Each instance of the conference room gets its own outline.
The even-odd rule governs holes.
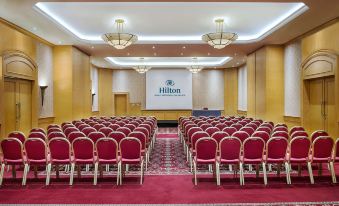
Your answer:
[[[339,167],[339,3],[335,0],[248,0],[192,1],[42,0],[0,0],[0,205],[35,205],[130,205],[335,205],[339,204],[339,186],[337,182]]]

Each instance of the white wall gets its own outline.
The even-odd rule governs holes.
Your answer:
[[[44,104],[42,107],[41,100],[41,92],[39,88],[39,117],[43,118],[44,117],[50,117],[54,116],[53,105],[53,52],[52,47],[49,46],[42,43],[37,42],[36,44],[36,48],[38,71],[38,80],[39,86],[48,86],[46,90],[45,89]]]
[[[247,111],[247,66],[245,65],[238,69],[238,110],[245,111]]]
[[[289,44],[285,47],[284,70],[284,91],[285,89],[284,96],[285,116],[300,117],[300,78],[301,72],[300,68],[301,64],[301,45],[300,41]]]
[[[91,65],[91,80],[92,86],[91,90],[92,94],[96,94],[93,97],[92,107],[92,111],[97,111],[99,110],[98,101],[99,97],[98,90],[98,69],[95,67]]]
[[[193,74],[193,109],[201,109],[205,107],[211,109],[215,109],[224,110],[224,70],[203,70],[197,74]]]

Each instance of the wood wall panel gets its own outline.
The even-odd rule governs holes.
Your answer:
[[[250,117],[255,117],[255,84],[256,80],[255,73],[255,53],[253,53],[247,56],[247,98],[247,116]]]
[[[110,69],[98,69],[99,75],[99,80],[98,84],[99,90],[99,114],[102,116],[112,116],[114,113],[114,109],[113,94],[112,90],[113,80],[113,71]]]
[[[266,54],[267,56],[266,48],[264,47],[256,52],[255,67],[255,116],[256,118],[265,119],[266,109],[266,87],[269,85],[266,85],[266,59],[267,61]]]
[[[235,115],[237,114],[238,106],[238,68],[229,68],[224,70],[224,109],[225,115]]]

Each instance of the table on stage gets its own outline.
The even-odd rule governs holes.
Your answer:
[[[192,110],[192,116],[197,116],[195,117],[202,116],[221,116],[221,110]]]

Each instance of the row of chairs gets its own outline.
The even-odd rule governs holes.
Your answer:
[[[117,180],[117,184],[122,182],[123,165],[136,164],[140,164],[141,170],[141,184],[143,176],[143,166],[149,160],[148,145],[146,136],[143,132],[137,131],[131,131],[126,135],[122,132],[118,132],[122,138],[118,139],[113,138],[116,137],[111,133],[107,136],[100,132],[92,132],[84,136],[80,136],[73,139],[69,138],[73,132],[70,133],[68,138],[64,136],[55,137],[48,139],[33,137],[32,136],[22,141],[18,138],[11,136],[5,139],[1,142],[2,156],[1,162],[0,185],[1,185],[3,177],[5,165],[17,165],[24,164],[24,174],[22,184],[26,185],[26,179],[30,166],[46,165],[47,174],[46,179],[46,184],[49,184],[52,165],[64,165],[71,165],[70,185],[73,183],[74,168],[77,164],[79,169],[81,165],[94,165],[94,183],[96,184],[98,165],[103,164],[116,164],[118,168]],[[72,123],[63,123],[61,126],[51,125],[47,129],[58,128],[63,132],[70,128],[78,128],[74,125],[80,126],[77,121]],[[152,128],[151,135],[156,129],[156,118],[145,118],[143,122],[149,121],[152,122]],[[101,134],[94,139],[90,137],[94,134]],[[150,134],[144,127],[143,130]],[[39,132],[43,133],[43,131],[31,131],[34,132]],[[87,119],[80,121],[82,122],[87,121]],[[71,124],[76,127],[70,127]]]
[[[302,127],[295,127],[291,129],[290,134],[300,133],[300,136],[293,136],[293,138],[289,138],[287,126],[283,124],[279,124],[275,125],[271,122],[264,122],[261,120],[257,120],[241,118],[230,118],[235,120],[233,124],[245,122],[242,126],[231,131],[227,130],[220,131],[220,129],[209,124],[209,127],[201,128],[205,123],[198,125],[203,120],[197,117],[198,121],[194,118],[181,118],[179,121],[179,134],[184,144],[185,151],[192,170],[192,162],[193,160],[194,174],[196,178],[196,164],[210,164],[205,161],[198,161],[197,143],[202,139],[209,140],[216,143],[217,147],[208,152],[215,155],[212,159],[210,159],[216,167],[223,162],[221,156],[225,154],[231,155],[235,163],[228,159],[224,159],[224,163],[233,164],[238,165],[240,172],[240,184],[244,184],[243,173],[243,164],[250,164],[250,169],[252,164],[264,164],[263,166],[265,184],[267,183],[266,172],[266,164],[285,164],[287,183],[290,183],[290,167],[286,165],[306,163],[306,164],[328,162],[332,177],[332,181],[336,183],[335,173],[333,166],[333,162],[338,161],[339,152],[337,150],[338,139],[334,144],[333,140],[325,131],[318,131],[312,134],[312,139],[309,139],[307,134]],[[235,140],[240,142],[241,146],[238,153],[234,151],[232,147],[225,147],[226,150],[221,151],[223,147],[220,146],[222,140]],[[251,141],[261,142],[262,147],[256,148],[244,147],[246,141],[248,146]],[[243,128],[251,124],[256,125],[256,130],[251,133],[247,133]],[[251,158],[245,157],[244,154],[253,154],[252,148],[257,151],[256,161]],[[312,168],[308,165],[311,183],[313,183],[313,175],[311,174]],[[215,168],[216,176],[220,178],[220,172]],[[260,128],[269,129],[268,131],[260,130]],[[207,120],[214,120],[211,122],[216,122],[212,117]],[[270,154],[266,153],[270,147]],[[284,135],[273,135],[280,133]],[[238,159],[234,157],[238,154]],[[216,182],[220,184],[220,179]],[[245,148],[249,151],[245,152]],[[231,151],[234,152],[232,156]],[[247,159],[251,161],[244,161]],[[272,148],[270,145],[274,145]]]

